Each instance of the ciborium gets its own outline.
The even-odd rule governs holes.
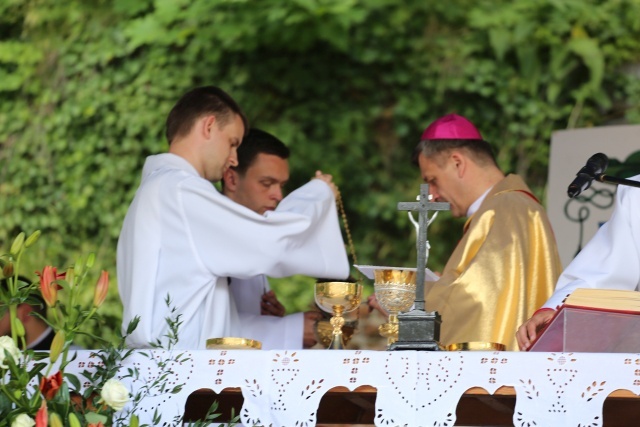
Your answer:
[[[409,311],[414,303],[416,292],[416,274],[415,269],[376,269],[374,272],[374,288],[376,298],[381,307],[389,313],[388,321],[379,327],[379,331],[380,335],[387,338],[387,345],[389,346],[397,341],[399,324],[398,317],[398,313]]]
[[[332,314],[330,321],[332,328],[332,339],[327,349],[344,349],[345,347],[342,335],[342,327],[345,323],[344,314],[351,312],[359,307],[361,301],[362,291],[362,284],[351,282],[320,282],[315,284],[315,300],[317,305],[323,310]]]

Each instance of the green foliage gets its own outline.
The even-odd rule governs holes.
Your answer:
[[[431,0],[260,0],[148,0],[132,2],[124,0],[6,0],[0,4],[0,182],[0,247],[8,247],[17,231],[42,229],[50,243],[40,255],[57,265],[69,264],[82,252],[96,251],[101,265],[110,265],[115,278],[115,247],[122,219],[136,189],[145,156],[166,150],[162,125],[171,106],[182,93],[195,85],[214,84],[226,89],[240,102],[253,124],[278,135],[293,149],[291,189],[306,181],[317,168],[333,174],[341,190],[361,263],[412,265],[415,261],[415,237],[406,215],[395,210],[397,202],[414,200],[421,178],[408,161],[424,127],[438,116],[454,111],[469,117],[494,146],[502,169],[522,174],[538,195],[544,190],[551,132],[556,129],[593,126],[621,120],[640,123],[638,64],[640,57],[640,2],[636,0],[453,0],[445,3]],[[429,229],[433,247],[429,266],[439,270],[459,237],[459,223],[444,214]],[[296,283],[287,297],[290,308],[305,308],[310,299],[297,298],[305,286]],[[115,289],[110,295],[111,307],[102,313],[117,322],[120,312]]]

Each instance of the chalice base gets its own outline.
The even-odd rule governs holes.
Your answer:
[[[341,350],[345,349],[345,344],[344,344],[342,332],[341,332],[337,334],[333,333],[332,339],[327,349],[332,350]]]

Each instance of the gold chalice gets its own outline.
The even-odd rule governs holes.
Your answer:
[[[381,307],[389,313],[388,322],[380,325],[379,330],[380,335],[387,338],[388,347],[398,340],[398,314],[409,310],[412,306],[415,300],[416,284],[416,274],[415,269],[376,269],[374,272],[374,288],[376,298]]]
[[[332,339],[328,349],[345,349],[342,334],[342,327],[345,322],[343,315],[356,309],[360,305],[362,293],[362,285],[358,283],[348,282],[320,282],[315,284],[315,300],[317,305],[323,310],[333,315],[329,322],[333,328],[332,335]]]

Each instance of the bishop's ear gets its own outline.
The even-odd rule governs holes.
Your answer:
[[[463,155],[457,151],[453,151],[450,157],[453,164],[456,169],[457,176],[461,179],[464,175],[467,167],[468,158]]]

